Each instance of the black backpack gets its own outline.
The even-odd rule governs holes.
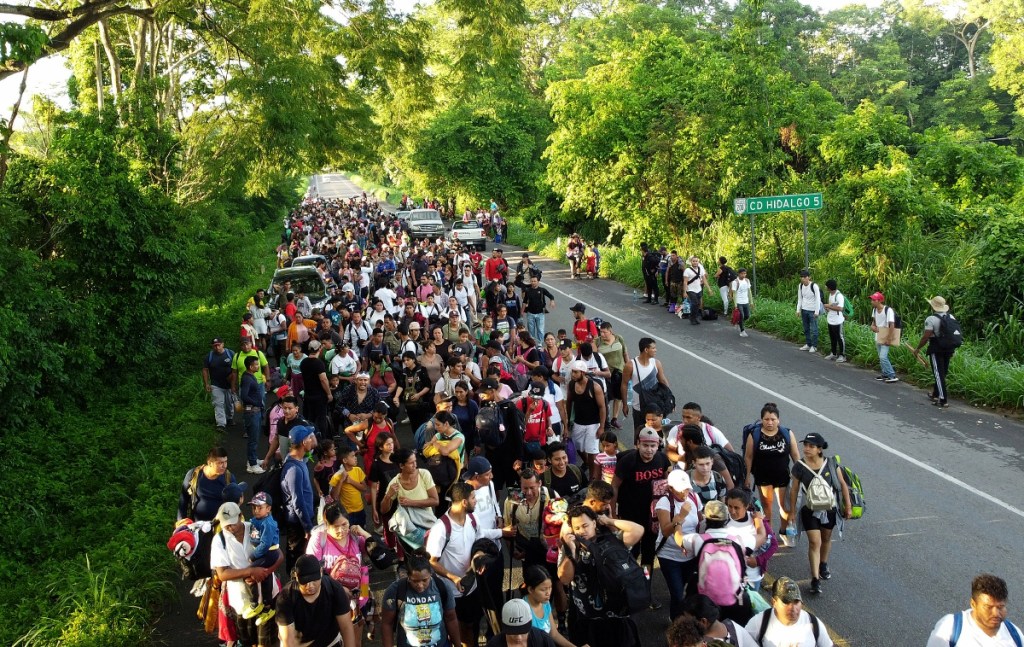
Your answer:
[[[481,408],[476,418],[476,424],[479,442],[488,447],[495,448],[499,447],[504,443],[507,436],[507,428],[504,422],[502,414],[497,405]]]
[[[712,321],[718,319],[718,314],[714,309],[710,308],[705,308],[701,314],[701,319],[707,321]]]
[[[631,612],[637,612],[648,608],[651,602],[648,578],[629,550],[622,541],[611,533],[601,533],[586,545],[592,554],[597,572],[607,594],[609,610],[615,612],[617,604]]]
[[[963,341],[962,331],[959,322],[949,313],[938,315],[940,321],[939,336],[931,338],[930,343],[934,344],[933,349],[945,353],[952,353],[962,345]]]
[[[745,462],[742,456],[738,453],[731,451],[717,444],[713,444],[709,446],[718,456],[722,458],[733,481],[733,487],[738,488],[744,487],[747,475]]]
[[[287,519],[283,491],[281,486],[283,467],[282,463],[274,463],[260,478],[253,486],[253,493],[264,492],[272,498],[271,514],[278,524],[279,528],[283,528]],[[304,463],[300,465],[304,470],[306,466]]]

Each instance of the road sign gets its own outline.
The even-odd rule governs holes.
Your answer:
[[[801,194],[740,198],[734,199],[734,211],[738,214],[753,214],[791,211],[818,210],[823,207],[822,193],[813,193],[811,194]]]

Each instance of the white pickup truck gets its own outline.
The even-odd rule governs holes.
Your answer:
[[[444,233],[444,224],[438,211],[433,209],[415,209],[410,212],[407,220],[409,227],[409,232],[412,239],[431,239],[440,238]]]
[[[473,247],[482,251],[486,249],[486,244],[487,240],[482,229],[476,221],[465,222],[457,221],[452,224],[451,230],[448,232],[447,237],[450,242],[459,242],[465,247]]]

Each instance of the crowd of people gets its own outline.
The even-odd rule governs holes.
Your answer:
[[[631,612],[661,608],[672,622],[665,639],[674,647],[693,647],[718,640],[735,646],[832,645],[825,624],[802,608],[803,592],[794,580],[770,569],[771,556],[803,535],[808,546],[809,595],[818,595],[832,574],[829,564],[832,537],[851,516],[853,491],[820,433],[797,434],[783,425],[779,406],[767,402],[734,445],[696,401],[678,406],[652,337],[629,343],[607,322],[587,317],[584,303],[571,305],[572,328],[549,331],[544,315],[559,306],[527,254],[512,266],[498,246],[487,257],[444,240],[412,241],[402,222],[364,195],[343,201],[309,196],[285,221],[279,256],[283,267],[296,257],[320,256],[315,265],[328,290],[322,307],[284,282],[255,293],[242,319],[237,352],[214,338],[202,368],[218,433],[245,435],[247,471],[259,478],[251,487],[227,471],[228,451],[218,446],[182,480],[175,534],[169,544],[181,562],[192,562],[208,627],[224,644],[358,646],[367,635],[389,647],[476,646],[482,630],[491,646],[627,647],[640,644]],[[956,626],[967,632],[1002,635],[1006,592],[988,581]],[[680,278],[667,269],[670,306],[686,291],[691,311],[702,306],[686,278],[707,286],[707,272],[692,258]],[[721,258],[726,300],[750,293],[743,269],[733,273]],[[574,241],[581,254],[573,273],[588,273],[597,248]],[[669,592],[665,601],[651,592],[656,562]],[[395,573],[383,587],[371,587],[370,569]],[[511,565],[522,566],[522,584],[511,593]],[[775,581],[762,593],[760,583],[769,572]],[[935,631],[959,631],[943,619]],[[283,565],[288,578],[282,585],[275,574]]]

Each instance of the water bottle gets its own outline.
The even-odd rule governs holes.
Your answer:
[[[790,526],[786,529],[785,533],[787,540],[787,546],[794,546],[796,541],[797,534],[797,530],[794,526]]]
[[[637,289],[634,289],[632,293],[632,301],[634,305],[638,304],[639,302],[639,295]]]

